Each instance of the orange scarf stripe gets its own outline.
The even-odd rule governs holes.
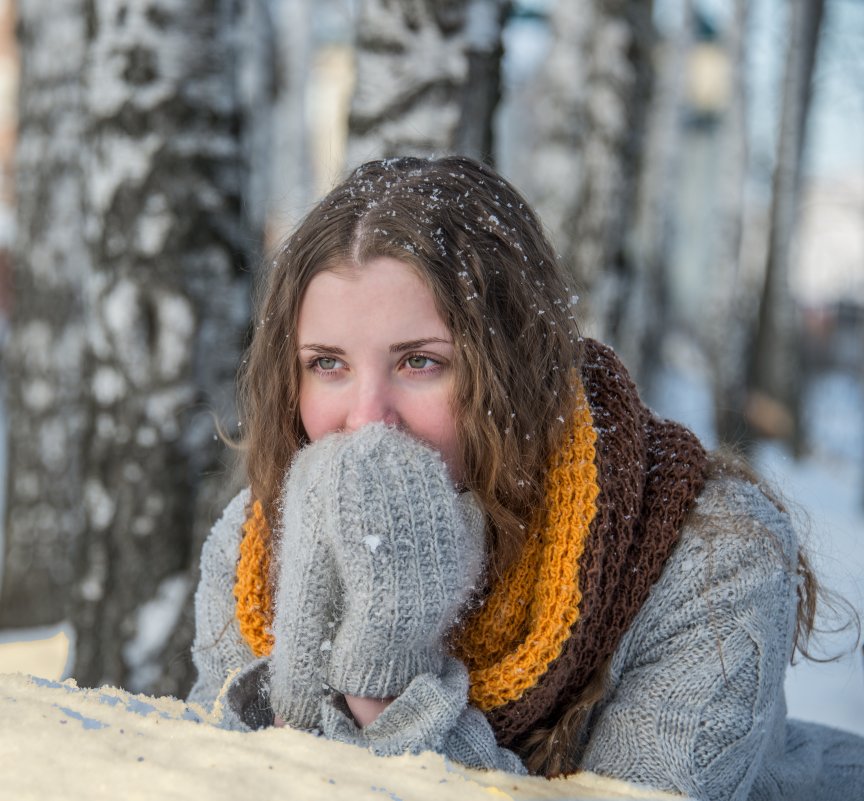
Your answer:
[[[540,561],[544,552],[543,537],[544,523],[548,520],[554,505],[547,496],[547,509],[540,509],[533,522],[519,559],[507,569],[500,580],[495,583],[484,604],[483,609],[465,621],[458,635],[456,651],[471,671],[488,669],[497,663],[503,655],[515,651],[525,640],[535,618],[533,608],[538,599],[536,583],[540,570]],[[579,385],[577,390],[576,413],[569,436],[570,443],[578,441],[580,427],[585,425],[583,409],[588,410],[583,388]],[[565,455],[557,454],[547,478],[547,495],[552,484],[552,472],[567,460]],[[590,428],[590,411],[587,424]]]
[[[499,582],[490,595],[489,602],[480,609],[459,635],[456,652],[472,654],[470,699],[481,711],[488,711],[520,698],[526,690],[535,685],[561,651],[579,617],[579,565],[596,511],[596,501],[599,494],[595,456],[596,433],[584,391],[580,388],[570,434],[570,446],[557,453],[546,477],[547,516],[541,531],[533,531],[520,563]],[[521,608],[530,608],[528,631],[522,632],[521,620],[499,616]],[[488,655],[503,653],[503,658],[488,659]],[[486,651],[486,658],[481,661],[478,656]]]
[[[253,503],[251,514],[243,525],[243,538],[241,542],[236,581],[233,592],[236,602],[235,612],[242,635],[257,658],[271,654],[274,640],[272,633],[272,601],[269,584],[270,566],[270,552],[268,545],[270,530],[265,518],[261,502],[257,500]]]
[[[525,542],[520,559],[509,566],[500,581],[496,582],[484,603],[482,615],[478,613],[468,618],[458,633],[458,654],[470,670],[487,668],[494,664],[505,654],[512,651],[524,640],[529,628],[530,597],[516,597],[514,592],[507,593],[506,587],[531,587],[532,577],[537,575],[538,564],[542,551],[542,543],[538,526],[532,526],[531,532]],[[497,629],[488,625],[488,619],[500,622]]]

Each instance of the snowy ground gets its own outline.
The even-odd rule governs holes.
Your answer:
[[[0,797],[17,801],[100,801],[204,798],[210,801],[234,801],[245,798],[301,798],[305,801],[371,801],[425,799],[440,801],[537,801],[557,799],[576,801],[684,801],[680,798],[587,773],[555,781],[466,769],[433,753],[379,759],[366,750],[287,728],[270,728],[250,733],[232,732],[198,722],[209,718],[205,710],[172,699],[135,696],[118,689],[80,690],[73,686],[17,675],[0,675]]]

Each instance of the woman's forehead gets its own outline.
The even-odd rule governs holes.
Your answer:
[[[326,335],[349,339],[361,337],[381,336],[389,341],[411,340],[426,337],[449,338],[449,332],[437,309],[432,291],[413,266],[392,258],[381,257],[360,265],[346,263],[337,268],[320,272],[310,281],[301,303],[298,327],[301,344]]]

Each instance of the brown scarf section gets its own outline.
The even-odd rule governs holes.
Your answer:
[[[600,491],[584,552],[579,564],[580,614],[561,652],[537,683],[519,698],[485,712],[501,745],[518,748],[522,736],[541,726],[551,726],[574,703],[613,651],[646,599],[676,543],[680,529],[695,498],[704,486],[707,455],[696,436],[679,424],[658,418],[640,401],[634,383],[612,350],[599,343],[586,339],[582,377],[596,433],[595,460]]]
[[[470,668],[472,702],[485,712],[501,744],[518,750],[525,736],[540,727],[553,726],[578,699],[613,652],[660,575],[692,503],[704,485],[708,456],[695,436],[679,424],[657,418],[639,399],[635,386],[611,349],[586,339],[581,375],[582,387],[568,437],[553,460],[546,477],[546,502],[533,524],[522,557],[455,636],[454,650]],[[255,503],[245,526],[235,590],[238,623],[257,657],[270,652],[272,601],[266,580],[270,533],[259,503]]]

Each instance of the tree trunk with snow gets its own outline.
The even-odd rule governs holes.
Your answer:
[[[249,21],[234,0],[95,0],[86,4],[52,4],[28,2],[22,22],[24,57],[19,187],[18,303],[9,369],[18,391],[9,400],[13,443],[9,506],[10,548],[3,610],[11,613],[54,589],[77,632],[75,678],[84,685],[108,682],[147,692],[184,694],[191,680],[192,593],[200,545],[226,497],[224,447],[216,440],[213,413],[230,428],[233,413],[233,381],[248,324],[248,264],[260,245],[260,209],[243,201],[267,193],[251,181],[248,165],[264,145],[243,126],[251,110],[266,105],[266,93],[258,90],[262,69],[241,70]],[[267,124],[257,115],[249,125]]]
[[[504,21],[511,4],[502,0],[469,0],[465,30],[468,66],[466,79],[463,88],[459,121],[455,132],[453,149],[457,152],[488,163],[494,163],[493,119],[501,96],[501,60],[503,55],[502,32]]]
[[[800,408],[802,385],[800,350],[796,341],[800,325],[789,282],[790,254],[796,219],[803,149],[816,55],[824,12],[825,0],[801,0],[789,6],[790,18],[777,155],[774,177],[768,252],[756,331],[748,372],[748,416],[763,432],[788,438],[798,452],[801,448]],[[767,415],[760,415],[759,409],[768,409]]]
[[[408,155],[439,155],[451,151],[460,117],[460,97],[468,72],[465,32],[467,0],[363,0],[357,25],[356,52],[356,84],[350,112],[347,166],[352,168],[369,159]]]
[[[638,342],[645,319],[644,310],[635,315],[628,312],[639,270],[628,243],[639,191],[640,155],[653,79],[651,52],[653,33],[649,5],[637,0],[595,0],[579,4],[560,0],[553,7],[550,23],[552,37],[547,62],[538,79],[535,106],[528,112],[537,123],[534,138],[516,177],[535,203],[582,295],[579,313],[587,332],[617,344]],[[624,357],[638,371],[639,357],[625,350]]]
[[[680,169],[680,153],[682,145],[682,119],[685,97],[687,62],[692,41],[692,0],[686,0],[682,23],[665,41],[656,43],[653,58],[655,74],[651,105],[648,110],[634,227],[634,252],[640,260],[640,268],[636,272],[636,282],[629,294],[629,304],[639,325],[629,326],[625,334],[638,338],[628,342],[619,343],[640,368],[637,372],[643,381],[650,381],[659,367],[664,336],[667,332],[670,312],[670,263],[674,238],[674,204]]]
[[[225,482],[211,412],[225,420],[231,415],[233,383],[247,323],[247,283],[242,270],[256,241],[243,216],[241,199],[246,188],[241,106],[237,77],[239,4],[214,0],[149,0],[120,4],[113,0],[91,2],[85,104],[87,147],[84,179],[85,228],[92,273],[86,289],[87,339],[86,380],[91,392],[83,467],[86,532],[77,551],[72,619],[78,633],[74,676],[85,685],[107,682],[150,692],[181,694],[188,686],[193,578],[189,570],[221,502]]]
[[[495,162],[494,119],[501,93],[502,29],[511,5],[510,0],[362,0],[359,15],[356,42],[356,80],[349,121],[348,167],[353,167],[369,159],[405,155],[433,156],[456,152],[490,163]]]
[[[80,77],[86,54],[87,21],[81,0],[30,0],[19,4],[20,94],[16,160],[17,210],[13,276],[15,297],[9,342],[4,357],[7,398],[8,450],[4,572],[0,602],[0,626],[29,626],[57,622],[65,613],[64,601],[73,578],[71,556],[84,531],[82,458],[86,426],[86,389],[83,382],[84,328],[82,288],[89,272],[89,255],[83,232],[81,154],[84,141]]]
[[[276,96],[271,111],[274,121],[268,165],[272,206],[271,211],[279,210],[271,216],[268,237],[279,238],[292,228],[300,214],[299,210],[305,210],[314,198],[313,154],[310,147],[309,116],[306,99],[311,67],[311,23],[315,10],[307,0],[282,0],[277,4],[272,4],[273,32],[275,39]]]

